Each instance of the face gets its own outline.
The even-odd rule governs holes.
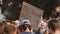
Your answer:
[[[45,31],[45,26],[42,25],[40,28],[40,33],[44,33]]]
[[[40,30],[45,30],[45,26],[43,24],[40,28]]]
[[[56,11],[59,12],[60,12],[60,6],[57,6]]]

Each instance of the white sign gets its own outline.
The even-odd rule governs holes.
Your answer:
[[[20,21],[23,20],[27,19],[28,20],[30,21],[32,26],[34,26],[34,30],[35,29],[40,21],[41,17],[42,14],[43,16],[43,11],[40,9],[35,7],[28,3],[24,2],[23,3],[20,15]]]

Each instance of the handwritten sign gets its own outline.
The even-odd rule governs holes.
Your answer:
[[[31,24],[34,28],[35,29],[39,23],[41,18],[41,15],[43,15],[43,11],[42,10],[31,5],[25,2],[23,2],[23,3],[20,15],[20,21],[23,20],[27,19],[28,20],[32,23]]]

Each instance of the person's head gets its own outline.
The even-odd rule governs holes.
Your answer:
[[[59,12],[60,12],[60,5],[57,5],[56,7],[56,11]]]
[[[7,17],[5,21],[7,25],[9,25],[13,23],[12,19],[9,17]]]
[[[60,34],[60,24],[58,20],[54,19],[50,21],[49,21],[48,25],[50,29],[50,32],[53,34]]]
[[[31,26],[32,25],[26,24],[23,25],[23,30],[25,31],[29,30],[30,32],[32,28]]]
[[[14,21],[14,22],[17,28],[18,26],[19,28],[20,23],[19,20],[18,20]]]
[[[15,26],[11,25],[6,25],[5,29],[4,27],[5,33],[10,34],[16,34],[17,32],[17,28]]]
[[[42,33],[44,33],[44,32],[46,28],[44,24],[41,24],[41,25],[38,30],[39,31]]]
[[[40,24],[39,30],[45,30],[46,26],[46,24]]]
[[[46,17],[44,15],[42,20],[45,22],[48,22],[49,18],[50,17]]]

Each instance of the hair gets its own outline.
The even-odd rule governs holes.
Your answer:
[[[44,18],[42,19],[48,20],[50,20],[48,19],[50,18],[45,15],[41,16]]]
[[[31,25],[27,24],[25,24],[23,26],[23,30],[26,31],[27,27],[31,32]]]
[[[5,25],[2,21],[2,23],[0,23],[0,34],[3,34],[4,33],[4,29]]]
[[[58,12],[55,14],[55,18],[60,17],[60,12]]]
[[[60,6],[60,4],[57,4],[56,7]]]
[[[42,34],[49,34],[48,31],[49,30],[44,30],[46,31]]]
[[[12,25],[6,25],[6,27],[4,29],[5,33],[9,34],[16,33],[17,29],[17,28]]]
[[[44,28],[41,27],[40,28],[39,26],[38,31],[41,31],[39,30]],[[45,25],[40,25],[43,26],[45,29]]]
[[[13,20],[9,17],[6,17],[6,19]]]
[[[57,28],[60,29],[60,24],[58,20],[54,19],[50,20],[52,21],[49,21],[48,25],[50,29],[51,27],[52,31],[55,31]]]

